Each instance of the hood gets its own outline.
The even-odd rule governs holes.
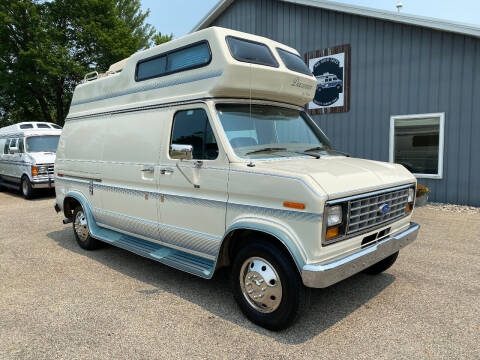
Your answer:
[[[284,160],[266,161],[256,161],[256,168],[263,171],[268,171],[268,169],[297,174],[308,175],[327,193],[329,198],[333,198],[347,196],[403,184],[411,183],[416,181],[414,176],[402,166],[397,164],[354,158],[339,156],[325,156],[319,159],[311,158],[304,158]]]
[[[32,153],[28,153],[28,156],[32,164],[36,165],[37,164],[53,164],[55,161],[56,153],[50,152],[36,152]]]

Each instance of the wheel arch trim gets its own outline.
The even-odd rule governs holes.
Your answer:
[[[269,235],[278,240],[289,253],[295,264],[300,274],[306,262],[306,254],[298,239],[292,231],[286,226],[275,221],[269,219],[254,217],[244,217],[237,220],[228,227],[222,240],[219,249],[219,253],[217,259],[218,262],[221,252],[222,247],[227,238],[236,230],[248,230],[257,231]]]
[[[68,198],[72,198],[78,201],[86,214],[88,227],[91,234],[95,233],[99,231],[99,227],[97,226],[89,205],[88,201],[84,195],[79,192],[75,191],[71,191],[66,194],[65,195],[63,202],[64,210],[65,208],[65,201],[69,200],[68,199]]]

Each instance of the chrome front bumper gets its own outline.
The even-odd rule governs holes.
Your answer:
[[[47,178],[43,179],[33,179],[33,181],[31,181],[32,188],[37,189],[43,188],[47,188],[51,189],[55,187],[55,183],[54,178]]]
[[[408,229],[391,235],[375,244],[363,249],[357,251],[344,257],[315,264],[309,264],[304,266],[302,270],[302,279],[305,286],[315,288],[324,288],[334,284],[355,274],[386,258],[412,242],[416,239],[420,227],[418,224],[411,222]]]

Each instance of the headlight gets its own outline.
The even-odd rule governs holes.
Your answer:
[[[336,225],[341,223],[342,221],[342,209],[341,205],[338,205],[330,207],[327,210],[327,225],[328,227]]]
[[[38,167],[38,172],[40,173],[44,173],[48,171],[48,168],[45,166],[42,166]]]
[[[408,203],[410,203],[414,201],[415,195],[415,190],[413,188],[409,188],[408,191]]]

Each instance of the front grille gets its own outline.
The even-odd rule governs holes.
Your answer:
[[[38,164],[37,167],[39,168],[43,167],[47,167],[47,171],[38,171],[38,175],[36,176],[41,176],[43,177],[48,176],[53,177],[54,175],[54,164]]]
[[[405,211],[408,200],[408,188],[382,193],[377,195],[369,196],[349,201],[348,206],[348,221],[345,234],[348,235],[355,233],[364,231],[372,227],[376,227],[380,225],[401,217],[405,215]],[[390,209],[385,213],[381,210],[386,204]]]

